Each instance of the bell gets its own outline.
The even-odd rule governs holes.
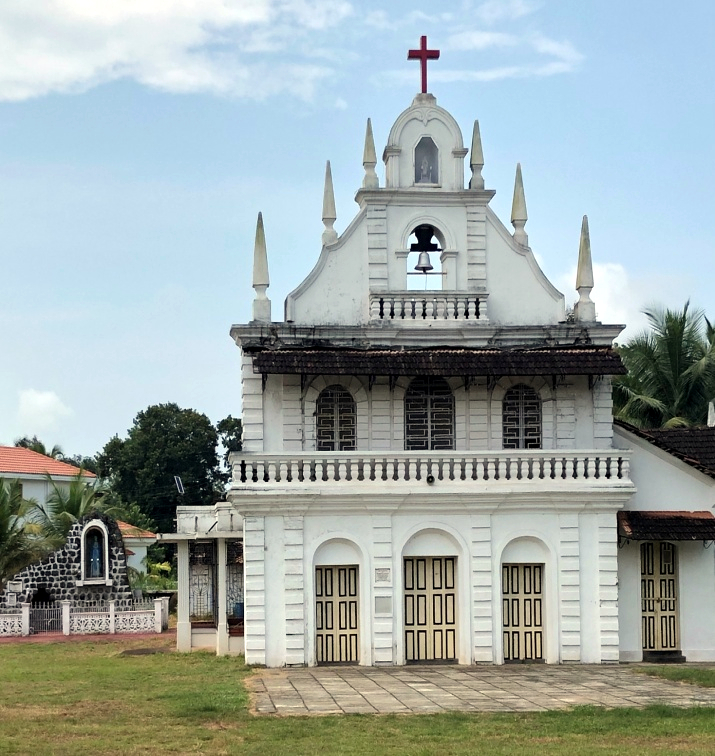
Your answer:
[[[427,273],[429,271],[434,269],[430,261],[429,252],[425,251],[420,252],[417,264],[415,267],[415,270],[423,273]]]

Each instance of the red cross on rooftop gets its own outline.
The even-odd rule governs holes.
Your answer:
[[[438,59],[440,56],[440,50],[427,50],[427,38],[424,34],[421,38],[420,49],[413,49],[408,51],[408,59],[419,59],[421,64],[421,73],[422,93],[427,93],[427,59]]]

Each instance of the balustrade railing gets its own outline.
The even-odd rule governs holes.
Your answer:
[[[486,319],[486,295],[462,292],[446,292],[442,291],[420,292],[405,292],[370,294],[370,316],[372,320],[438,321],[463,320],[475,321]]]
[[[329,483],[348,483],[366,485],[373,483],[396,484],[419,481],[483,482],[507,483],[516,481],[551,482],[585,481],[604,484],[629,481],[629,456],[619,451],[583,451],[579,452],[510,450],[502,452],[436,452],[420,454],[407,452],[332,452],[326,453],[314,452],[275,454],[255,454],[235,455],[233,459],[233,483],[240,486],[285,485],[314,485]]]

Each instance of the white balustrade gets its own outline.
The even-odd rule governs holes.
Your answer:
[[[629,482],[629,458],[626,452],[615,450],[601,450],[570,452],[551,450],[505,450],[501,451],[457,452],[312,452],[275,454],[248,453],[234,456],[233,488],[291,487],[341,483],[364,486],[376,483],[395,485],[425,481],[430,475],[437,481],[459,484],[484,482],[512,484],[527,481],[536,486],[578,482],[605,486]]]
[[[423,292],[410,291],[390,293],[371,293],[369,307],[371,320],[425,321],[486,320],[487,315],[486,308],[487,297],[485,293],[447,291],[436,291]]]

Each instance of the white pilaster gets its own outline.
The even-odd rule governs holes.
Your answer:
[[[192,637],[191,639],[190,609],[189,605],[190,597],[189,564],[189,541],[182,540],[177,543],[177,594],[178,598],[177,613],[177,651],[191,652]]]
[[[470,598],[472,605],[473,637],[473,651],[475,663],[481,662],[492,663],[496,662],[494,645],[495,619],[492,612],[494,595],[492,560],[491,515],[479,515],[472,518],[471,539],[471,577],[472,593]]]
[[[283,518],[284,540],[284,567],[285,583],[284,598],[286,637],[285,660],[287,665],[302,665],[306,663],[306,625],[304,593],[304,516],[287,516]]]
[[[229,651],[229,640],[227,616],[227,571],[226,538],[219,538],[217,541],[217,559],[218,563],[217,567],[218,599],[217,635],[216,652],[219,656],[227,655]]]
[[[579,535],[579,523],[577,514],[564,514],[559,516],[560,537],[558,563],[560,606],[560,624],[561,628],[560,647],[560,660],[564,662],[579,661],[581,652],[580,590]],[[554,631],[546,628],[546,633]]]
[[[370,605],[370,596],[366,596],[365,605],[360,607],[364,617],[372,615],[372,622],[361,623],[365,626],[372,628],[372,640],[373,664],[394,664],[395,633],[400,631],[394,628],[395,617],[394,571],[402,567],[398,564],[393,565],[392,554],[392,521],[390,516],[373,516],[372,521],[373,555],[373,572],[368,583],[372,588],[374,606]],[[370,569],[369,563],[365,568]]]
[[[266,664],[266,593],[265,570],[265,517],[244,516],[244,558],[245,576],[244,583],[245,605],[245,659],[247,664]]]
[[[617,521],[615,513],[598,513],[599,569],[600,638],[601,642],[601,662],[619,662],[619,626],[618,603],[618,544]]]

